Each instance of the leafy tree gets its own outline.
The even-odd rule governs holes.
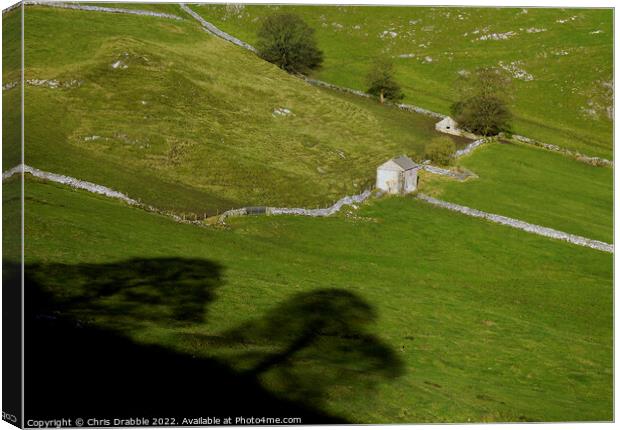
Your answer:
[[[430,159],[433,163],[445,166],[450,164],[453,159],[453,155],[456,150],[456,146],[452,139],[446,136],[433,139],[425,148],[425,154],[426,158]]]
[[[373,66],[367,76],[367,82],[368,88],[367,93],[377,96],[382,104],[383,104],[386,99],[396,101],[402,99],[403,97],[400,86],[394,79],[394,69],[393,64],[388,58],[381,58],[376,60]]]
[[[496,68],[481,68],[460,81],[460,100],[451,106],[451,112],[453,117],[462,129],[484,136],[495,135],[504,131],[510,131],[510,125],[512,117],[509,107],[512,100],[512,80],[503,69]]]
[[[259,30],[257,48],[260,56],[264,59],[291,73],[305,73],[320,66],[323,60],[323,52],[318,49],[314,34],[314,29],[310,28],[299,16],[289,13],[279,13],[267,17]]]

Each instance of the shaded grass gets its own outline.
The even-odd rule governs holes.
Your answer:
[[[126,315],[125,334],[136,342],[154,344],[202,357],[215,357],[237,367],[245,355],[270,350],[260,336],[239,346],[216,342],[228,331],[266,316],[293,296],[323,288],[336,288],[351,292],[372,306],[378,319],[372,329],[404,362],[404,375],[376,385],[370,392],[357,385],[363,382],[334,380],[324,395],[326,411],[356,422],[419,422],[611,420],[612,412],[612,255],[540,237],[435,208],[409,198],[389,198],[363,206],[358,219],[341,216],[323,219],[295,217],[258,217],[232,220],[232,229],[214,230],[179,224],[101,197],[29,180],[26,185],[26,263],[102,264],[133,258],[177,257],[207,259],[223,268],[224,282],[209,305],[207,322],[179,326],[163,320],[140,320],[140,315],[150,315],[147,302],[139,313]],[[74,308],[74,316],[86,312],[90,320],[103,327],[119,326],[115,312],[130,295],[113,295],[104,308]],[[269,390],[286,397],[275,373],[267,372],[261,380]],[[311,373],[318,355],[297,363]],[[56,286],[51,293],[72,295]]]
[[[611,243],[613,242],[613,170],[609,168],[596,168],[555,153],[521,144],[489,144],[477,149],[472,155],[459,160],[459,164],[476,173],[479,178],[461,182],[440,179],[428,175],[421,189],[448,201],[507,216],[567,232]]]
[[[398,81],[402,83],[405,101],[447,114],[451,103],[457,99],[454,84],[460,71],[471,71],[478,67],[519,62],[517,66],[533,76],[530,82],[515,78],[514,128],[516,132],[540,140],[606,158],[612,158],[612,122],[605,110],[612,105],[610,85],[612,78],[612,9],[574,9],[530,8],[525,14],[521,8],[480,8],[384,7],[247,5],[240,7],[221,5],[192,6],[207,19],[224,30],[250,43],[255,43],[257,31],[266,16],[279,11],[287,11],[298,14],[315,29],[319,46],[325,53],[324,67],[316,73],[316,77],[338,85],[365,90],[364,78],[376,55],[387,55],[395,58]],[[516,33],[507,40],[476,40],[482,35],[510,33]],[[412,54],[413,58],[398,57]]]

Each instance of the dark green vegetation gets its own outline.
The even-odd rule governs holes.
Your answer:
[[[275,12],[295,12],[317,30],[318,47],[325,52],[324,67],[315,75],[322,80],[365,91],[364,77],[378,54],[392,55],[396,62],[397,79],[402,86],[406,102],[448,114],[450,105],[458,99],[454,84],[459,75],[469,73],[481,66],[503,66],[513,75],[515,84],[514,131],[539,140],[578,150],[591,155],[612,158],[612,122],[609,115],[612,104],[612,9],[480,8],[374,7],[225,5],[201,5],[195,7],[207,20],[249,43],[255,43],[257,30],[265,17]]]
[[[346,194],[360,192],[374,176],[374,168],[383,161],[401,153],[422,154],[425,142],[436,134],[432,119],[410,114],[400,125],[387,111],[378,111],[371,102],[315,88],[236,46],[206,34],[192,18],[176,21],[147,17],[35,7],[26,8],[26,79],[55,79],[61,82],[82,81],[81,86],[53,89],[34,85],[26,88],[27,165],[76,177],[111,187],[157,207],[201,214],[247,205],[308,206],[329,204]],[[291,110],[289,115],[276,114],[281,107]]]
[[[269,16],[264,21],[258,33],[257,49],[262,58],[291,73],[306,73],[314,69],[319,68],[323,60],[323,54],[317,47],[313,29],[306,24],[301,18],[293,14],[282,13]]]
[[[454,143],[450,138],[442,136],[434,139],[425,147],[425,158],[429,159],[432,163],[446,166],[454,162],[453,155],[456,149]]]
[[[71,316],[158,352],[156,346],[182,355],[199,376],[201,360],[212,360],[259,383],[267,391],[292,400],[304,399],[304,406],[354,422],[399,422],[605,420],[612,419],[612,256],[440,210],[409,198],[391,198],[365,205],[356,218],[257,217],[233,220],[231,230],[215,230],[182,225],[102,197],[28,180],[26,186],[26,249],[28,274],[65,318]],[[5,192],[5,202],[17,196]],[[204,396],[210,396],[209,387],[203,386]],[[5,245],[16,239],[5,235]],[[183,372],[183,368],[171,367],[171,372]]]
[[[440,179],[436,177],[427,177],[429,182],[424,185],[424,192],[431,192],[448,201],[515,218],[567,232],[612,243],[613,239],[613,170],[609,168],[597,168],[551,152],[525,145],[515,144],[488,144],[478,149],[471,155],[459,160],[459,164],[474,172],[479,178],[461,182]]]
[[[394,67],[392,61],[386,58],[377,59],[368,73],[367,78],[368,87],[367,92],[379,98],[382,105],[385,100],[398,101],[404,97],[399,85],[394,79]]]
[[[509,108],[509,103],[514,100],[513,87],[511,83],[512,79],[506,70],[496,68],[483,68],[477,69],[467,77],[463,77],[459,80],[460,92],[460,99],[451,106],[451,114],[462,129],[481,136],[494,136],[502,132],[511,132],[512,113]]]

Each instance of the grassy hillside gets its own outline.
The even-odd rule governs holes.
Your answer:
[[[467,73],[478,67],[503,65],[513,73],[516,93],[514,130],[518,133],[597,156],[612,158],[612,95],[613,13],[612,9],[478,8],[376,7],[220,5],[191,6],[217,26],[250,43],[256,42],[256,32],[265,16],[280,11],[289,11],[300,15],[315,29],[320,48],[326,53],[324,67],[316,73],[317,77],[332,83],[365,90],[364,77],[374,57],[380,54],[395,57],[398,81],[403,84],[406,101],[445,113],[455,99],[454,82],[461,73]]]
[[[437,209],[410,198],[391,198],[365,205],[355,217],[339,216],[322,220],[297,217],[259,217],[233,220],[231,230],[209,229],[180,224],[101,197],[29,180],[26,185],[26,268],[29,278],[40,283],[58,315],[71,315],[142,344],[157,345],[199,361],[208,357],[237,372],[248,371],[269,391],[353,422],[541,421],[608,420],[612,418],[612,255],[544,238]],[[314,323],[322,327],[309,342],[295,343]],[[4,194],[5,203],[13,197],[10,190]],[[5,234],[5,247],[15,238]],[[218,395],[205,390],[203,398]]]
[[[21,163],[21,85],[17,85],[11,90],[2,92],[3,119],[2,124],[2,154],[3,158],[2,167],[3,171]],[[19,82],[21,78],[20,74],[21,64],[21,15],[19,10],[3,16],[2,35],[3,39],[2,60],[2,86],[15,82]]]
[[[612,243],[613,239],[613,170],[608,168],[597,168],[551,152],[529,146],[517,144],[490,144],[478,149],[471,155],[459,160],[459,164],[476,173],[479,177],[462,183],[427,175],[422,182],[421,190],[446,200],[483,210],[508,216],[575,234]]]
[[[26,10],[26,79],[53,79],[61,82],[61,88],[29,85],[26,89],[26,163],[41,169],[66,174],[112,187],[155,206],[203,214],[245,205],[326,205],[346,194],[359,192],[373,179],[376,166],[388,158],[404,153],[411,155],[422,154],[424,146],[435,134],[432,119],[378,107],[372,102],[344,96],[313,87],[242,50],[205,33],[193,19],[177,21],[148,17],[88,12],[29,6]],[[290,109],[291,115],[277,115],[274,111],[281,108]]]

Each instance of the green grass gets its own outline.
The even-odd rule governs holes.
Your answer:
[[[3,171],[21,163],[21,84],[11,90],[2,92],[3,119],[2,124],[2,135],[3,139],[2,152],[3,159],[2,166]],[[20,81],[21,57],[21,12],[17,10],[3,17],[2,34],[3,38],[2,61],[3,68],[2,79],[2,85]]]
[[[314,298],[319,290],[329,289],[358,297],[354,310],[342,310],[343,324],[363,325],[375,343],[388,349],[402,366],[400,377],[372,367],[372,350],[339,350],[339,341],[355,348],[357,341],[329,337],[298,352],[295,356],[260,376],[264,387],[282,396],[294,396],[306,389],[319,390],[323,409],[355,422],[420,422],[612,420],[612,255],[548,239],[441,210],[410,198],[389,198],[364,205],[356,218],[341,216],[323,219],[296,217],[258,217],[232,220],[232,228],[223,230],[182,225],[102,197],[30,180],[26,182],[26,264],[68,264],[69,269],[41,276],[46,287],[58,297],[83,299],[69,312],[105,328],[119,328],[135,342],[156,344],[195,356],[211,356],[242,370],[267,354],[280,351],[283,332],[294,337],[307,319],[299,312],[299,293]],[[223,267],[223,281],[202,317],[181,324],[164,317],[187,292],[173,288],[161,304],[153,298],[136,303],[130,291],[99,296],[85,289],[84,279],[73,278],[71,265],[119,263],[137,257],[145,259],[167,257],[209,260]],[[140,281],[142,295],[159,286]],[[242,329],[243,343],[235,343],[229,336]],[[16,191],[8,187],[4,194],[5,204]],[[282,389],[294,377],[296,390]],[[5,247],[17,238],[5,234]]]
[[[365,90],[364,78],[375,56],[381,53],[395,58],[398,79],[403,87],[407,102],[445,113],[456,98],[454,84],[460,70],[471,71],[478,67],[519,62],[517,66],[533,76],[533,80],[515,79],[514,129],[517,133],[593,155],[611,158],[613,149],[612,122],[605,110],[613,105],[611,96],[613,36],[612,9],[577,9],[529,8],[525,14],[521,8],[440,8],[418,7],[280,6],[248,5],[244,6],[202,5],[192,7],[208,20],[224,30],[250,43],[255,43],[257,31],[264,17],[277,11],[289,11],[300,15],[315,29],[319,45],[325,54],[324,67],[316,73],[316,77],[338,85]],[[507,40],[476,40],[483,34],[511,32],[516,34]],[[381,35],[389,31],[396,32],[395,37]],[[414,58],[399,58],[412,53]],[[426,62],[425,57],[431,57],[433,62]]]
[[[461,182],[440,179],[429,175],[421,189],[448,201],[507,216],[567,232],[612,243],[613,239],[613,170],[608,168],[596,168],[555,153],[521,144],[489,144],[478,149],[471,155],[460,160],[459,164],[474,172],[479,178]]]
[[[157,207],[204,214],[246,205],[305,206],[327,205],[346,194],[359,192],[374,179],[376,165],[398,154],[421,155],[427,142],[435,136],[432,119],[380,106],[371,101],[315,88],[242,50],[204,32],[194,20],[173,21],[159,18],[77,11],[29,6],[26,10],[26,79],[83,80],[81,87],[65,89],[26,86],[26,163],[41,169],[61,173],[109,186]],[[280,107],[291,109],[294,115],[275,118],[273,110]],[[111,64],[120,59],[129,66],[125,69],[112,69]]]

